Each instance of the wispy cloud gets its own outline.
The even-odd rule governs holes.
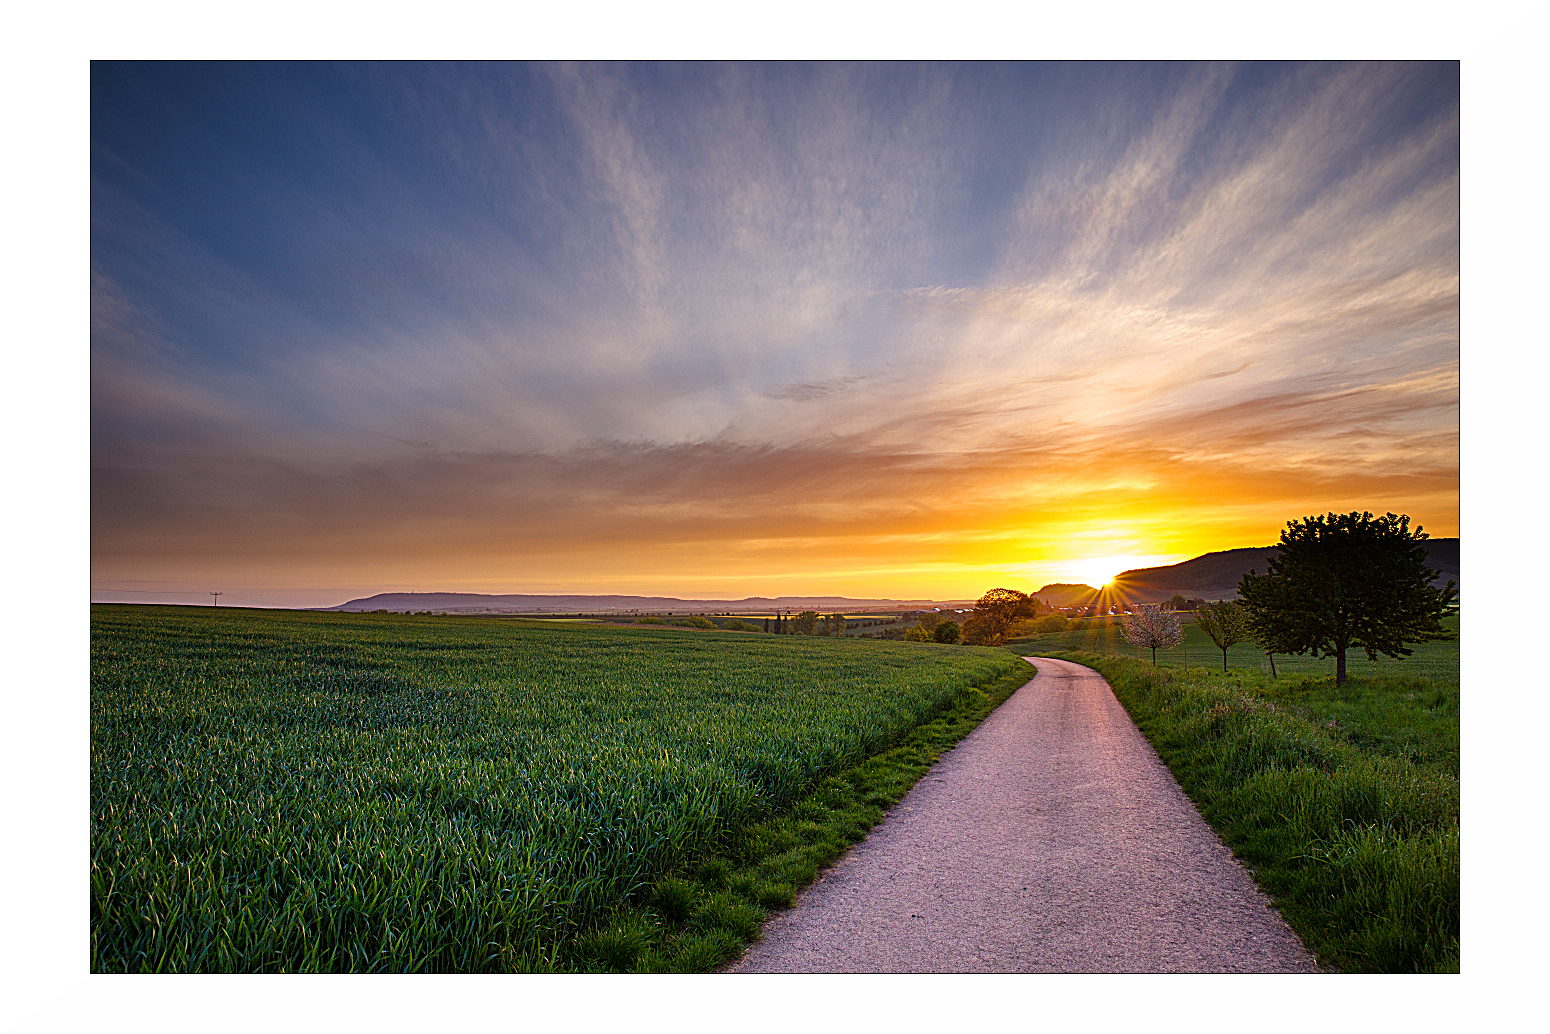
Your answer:
[[[398,568],[469,582],[469,569],[513,591],[544,577],[623,589],[732,565],[751,591],[800,569],[886,588],[890,570],[979,579],[1001,549],[1008,565],[1126,535],[1146,554],[1267,542],[1284,518],[1331,507],[1411,508],[1442,533],[1456,528],[1458,333],[1458,120],[1454,66],[1352,64],[1288,66],[695,66],[323,67],[277,79],[226,68],[228,92],[270,117],[271,144],[235,131],[198,141],[160,139],[154,110],[104,102],[94,129],[93,291],[94,557],[124,578],[183,564],[265,564],[303,579],[322,556],[353,578]],[[180,171],[198,147],[203,179]],[[155,78],[154,68],[100,72]]]

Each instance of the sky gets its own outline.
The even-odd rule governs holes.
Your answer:
[[[1405,512],[1435,537],[1459,534],[1459,79],[1457,63],[176,64],[94,62],[91,67],[91,539],[93,599],[165,601],[322,606],[381,591],[596,592],[719,598],[785,594],[954,599],[1057,581],[1100,582],[1120,570],[1274,541],[1286,521],[1329,511]]]

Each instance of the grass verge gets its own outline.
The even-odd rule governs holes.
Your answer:
[[[1014,670],[985,686],[966,689],[926,721],[905,733],[893,746],[855,766],[828,777],[786,811],[726,836],[714,853],[690,870],[665,877],[571,943],[565,959],[567,968],[585,972],[707,972],[733,961],[756,937],[769,911],[791,907],[795,894],[867,834],[949,748],[953,747],[1036,673],[1032,666]]]
[[[1212,827],[1248,866],[1305,944],[1323,963],[1348,972],[1457,972],[1459,967],[1459,783],[1457,773],[1457,691],[1416,692],[1415,680],[1350,680],[1347,687],[1267,679],[1255,673],[1154,668],[1138,659],[1066,651],[1052,654],[1098,670]],[[1443,744],[1409,751],[1372,732],[1405,696],[1414,708],[1454,708],[1451,752],[1444,733],[1421,738]],[[1320,720],[1338,695],[1344,720]]]

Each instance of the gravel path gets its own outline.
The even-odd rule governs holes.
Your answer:
[[[1086,667],[1054,659],[1033,658],[1039,673],[940,761],[862,842],[801,895],[792,909],[772,916],[758,941],[731,970],[743,972],[1318,972],[1315,961],[1194,808],[1098,673]]]

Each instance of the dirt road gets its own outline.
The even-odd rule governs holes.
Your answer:
[[[1097,672],[1071,662],[1033,657],[1039,673],[931,770],[870,835],[799,897],[793,909],[773,916],[734,972],[1317,972],[1316,963],[1193,807]]]

